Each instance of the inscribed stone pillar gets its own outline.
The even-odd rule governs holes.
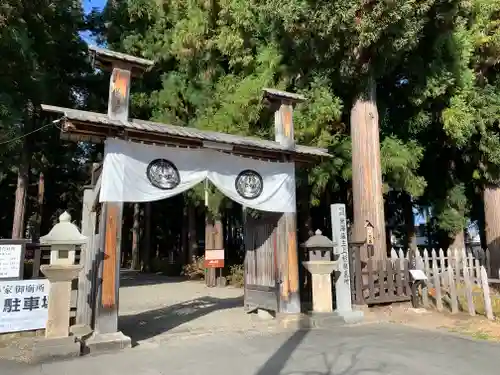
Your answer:
[[[346,322],[354,323],[363,320],[363,311],[353,311],[352,306],[352,301],[350,277],[350,260],[347,230],[347,220],[345,204],[333,204],[331,207],[332,233],[332,238],[335,244],[334,253],[336,260],[338,260],[338,275],[335,282],[336,313],[344,318]]]

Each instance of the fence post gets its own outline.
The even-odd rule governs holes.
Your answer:
[[[432,256],[432,269],[434,282],[434,286],[436,294],[435,295],[436,303],[436,307],[438,311],[442,311],[443,309],[443,305],[441,293],[441,278],[438,270],[436,253],[434,249],[433,249],[431,254]]]
[[[494,319],[492,308],[490,292],[489,288],[488,279],[487,273],[485,267],[481,266],[480,274],[483,296],[484,300],[485,312],[487,319],[491,320],[495,320]]]
[[[424,260],[424,271],[428,278],[428,281],[424,288],[422,288],[423,298],[423,303],[425,307],[429,307],[429,285],[432,285],[431,273],[430,272],[429,261],[428,250],[424,248],[424,254],[423,252]]]
[[[472,316],[475,316],[475,309],[473,300],[472,289],[469,272],[468,271],[467,262],[467,258],[464,258],[463,267],[464,278],[465,286],[465,291],[466,295],[469,314]]]
[[[482,280],[481,267],[479,259],[474,259],[475,272],[476,276],[476,282],[479,286],[480,285],[482,284]]]
[[[442,284],[445,288],[446,287],[448,286],[447,277],[447,270],[445,256],[444,252],[442,248],[440,248],[439,253],[439,267],[441,276]]]
[[[455,282],[454,272],[453,268],[449,265],[448,266],[447,272],[448,278],[448,282],[450,290],[451,306],[451,313],[453,314],[458,313],[458,303],[456,287]]]

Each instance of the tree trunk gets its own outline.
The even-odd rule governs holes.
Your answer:
[[[312,228],[313,223],[311,215],[309,200],[309,189],[303,187],[299,190],[301,198],[302,203],[300,206],[301,210],[300,215],[300,220],[302,224],[299,228],[299,239],[300,243],[304,243],[310,237],[314,234],[314,228]]]
[[[464,230],[462,230],[455,234],[455,235],[452,239],[452,240],[449,246],[450,249],[456,249],[461,250],[465,248],[465,241]]]
[[[417,248],[417,241],[415,229],[415,222],[413,210],[413,205],[412,198],[408,193],[403,193],[403,206],[405,221],[406,232],[405,245],[407,249],[416,250]]]
[[[146,202],[144,209],[144,226],[145,224],[144,235],[143,247],[142,256],[142,271],[146,272],[150,272],[151,258],[151,202]]]
[[[188,248],[189,248],[188,236],[189,236],[188,210],[187,199],[183,199],[183,209],[182,224],[181,233],[180,248],[180,252],[178,261],[182,264],[186,264],[190,263],[189,254]]]
[[[130,268],[133,270],[140,270],[139,246],[140,219],[140,203],[134,203],[133,209],[133,220],[132,243],[132,256]]]
[[[189,203],[188,206],[188,263],[194,262],[193,260],[198,254],[197,232],[196,219],[196,207],[191,203]]]
[[[485,222],[486,246],[489,250],[491,255],[491,260],[492,278],[500,277],[497,270],[500,270],[500,186],[494,185],[487,185],[484,190],[484,200]]]
[[[212,250],[215,248],[214,227],[214,220],[212,214],[206,208],[205,219],[205,250]],[[208,287],[216,287],[215,272],[215,268],[208,268],[206,272],[206,278],[205,282]]]
[[[224,227],[221,219],[219,216],[214,222],[214,248],[217,250],[224,249]],[[213,269],[214,271],[214,276],[216,282],[218,273],[219,275],[222,269]],[[217,281],[216,284],[217,286]]]
[[[27,191],[29,182],[29,162],[30,158],[27,138],[25,138],[23,144],[21,159],[18,171],[17,186],[15,196],[14,219],[13,217],[12,238],[15,239],[19,239],[23,238],[25,224],[24,220],[25,216]]]
[[[35,240],[38,241],[41,235],[41,231],[43,212],[44,199],[45,195],[44,174],[41,172],[39,176],[38,193],[37,201],[38,205],[37,209],[38,208],[36,224],[37,226],[35,232],[35,236],[36,236]]]
[[[365,92],[358,95],[351,110],[352,167],[353,210],[354,216],[353,239],[357,241],[366,239],[366,225],[367,221],[373,225],[374,239],[373,254],[367,255],[379,259],[385,259],[387,255],[386,242],[384,208],[380,154],[378,112],[376,102],[376,83],[372,77]]]

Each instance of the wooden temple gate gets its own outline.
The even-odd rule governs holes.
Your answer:
[[[280,285],[277,251],[278,247],[278,241],[281,236],[279,223],[281,214],[273,213],[260,213],[257,218],[252,217],[249,213],[245,212],[245,267],[244,281],[245,283],[244,304],[246,309],[261,308],[273,311],[278,311],[279,299],[279,283]]]
[[[70,141],[99,143],[112,138],[147,144],[164,145],[183,148],[209,148],[239,156],[276,162],[291,162],[296,165],[315,163],[330,156],[324,149],[295,145],[292,115],[294,104],[305,99],[299,95],[264,88],[264,98],[275,113],[275,141],[210,132],[128,118],[130,79],[153,65],[151,61],[91,46],[92,61],[100,68],[111,72],[108,106],[108,114],[82,111],[46,105],[42,105],[43,110],[60,114],[62,128],[61,137]],[[118,299],[123,203],[113,202],[99,202],[100,185],[99,168],[95,167],[92,185],[85,188],[82,227],[82,233],[91,238],[85,248],[83,260],[84,266],[79,279],[79,289],[77,323],[95,332],[91,340],[96,344],[109,340],[127,345],[130,341],[118,329]],[[245,230],[247,256],[245,262],[245,304],[249,309],[262,308],[285,313],[300,313],[298,248],[297,243],[296,212],[276,214],[265,214],[261,220],[248,218]]]

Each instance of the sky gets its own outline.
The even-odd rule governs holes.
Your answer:
[[[102,9],[104,6],[106,2],[106,0],[82,0],[83,8],[84,6],[84,11],[87,13],[94,8]]]
[[[106,3],[107,0],[81,0],[82,2],[85,13],[89,13],[93,8],[102,9]],[[93,40],[88,32],[84,32],[86,33],[81,33],[82,38],[89,44],[94,44]]]

